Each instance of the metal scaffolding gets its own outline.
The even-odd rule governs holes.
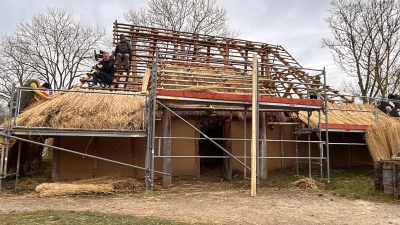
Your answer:
[[[251,140],[246,137],[247,111],[251,110],[251,101],[245,100],[242,101],[205,98],[193,96],[182,96],[168,95],[169,92],[159,89],[157,92],[157,78],[160,73],[165,73],[182,74],[182,76],[202,76],[207,77],[207,74],[202,73],[165,70],[158,69],[159,64],[158,60],[158,56],[156,53],[152,66],[152,72],[150,91],[153,95],[149,99],[157,99],[156,103],[160,107],[168,111],[177,118],[184,122],[198,133],[202,135],[204,138],[189,137],[153,136],[149,142],[146,155],[151,156],[151,162],[154,163],[155,158],[169,159],[176,158],[193,158],[197,159],[204,158],[212,158],[231,159],[236,161],[243,166],[245,178],[247,171],[252,171],[248,164],[247,166],[246,159],[252,158],[247,155],[247,146],[246,142]],[[326,136],[324,141],[321,140],[322,132],[322,128],[317,129],[319,141],[310,141],[311,128],[307,130],[308,134],[308,141],[297,140],[297,137],[304,131],[296,130],[296,140],[280,140],[258,139],[261,147],[263,142],[265,154],[256,156],[257,168],[257,177],[260,178],[260,161],[263,160],[267,163],[268,159],[296,159],[297,170],[299,160],[307,160],[309,167],[309,175],[311,178],[312,160],[317,160],[320,166],[321,179],[323,179],[323,160],[327,161],[327,180],[329,181],[330,177],[329,168],[329,151],[328,126],[326,126],[325,131]],[[181,110],[195,110],[208,109],[226,111],[238,111],[242,110],[244,113],[244,138],[210,138],[197,127],[193,125],[180,115],[178,111]],[[207,140],[214,144],[217,148],[223,151],[224,156],[212,156],[180,155],[164,155],[161,150],[162,142],[167,139],[172,140],[180,139],[193,140]],[[326,124],[328,124],[327,105],[326,77],[325,70],[313,70],[319,72],[323,77],[324,82],[321,86],[324,101],[321,105],[303,103],[291,104],[263,101],[258,102],[260,112],[283,111],[308,111],[310,115],[313,111],[317,111],[321,121],[321,111],[325,114]],[[266,151],[266,143],[275,141],[284,142],[292,142],[296,144],[296,156],[267,156]],[[242,155],[234,155],[227,149],[215,142],[219,140],[226,141],[243,141],[244,147]],[[304,142],[308,144],[308,157],[301,157],[297,155],[298,152],[297,143]],[[320,156],[311,156],[310,143],[318,143],[319,152]],[[150,190],[153,191],[154,173],[149,179]],[[235,63],[251,64],[253,62],[234,60]],[[155,152],[154,145],[154,140],[158,141],[158,148]],[[271,66],[274,64],[261,63],[257,66]],[[311,83],[300,83],[307,89]],[[241,76],[245,80],[251,80],[251,77]],[[186,105],[194,105],[199,107],[183,107]],[[154,170],[154,165],[152,163],[150,172]],[[323,147],[328,154],[324,155]],[[265,78],[260,78],[259,80],[270,80]],[[222,77],[225,75],[213,75]],[[155,104],[152,110],[156,110]],[[308,69],[301,68],[303,71]],[[154,130],[150,133],[154,134]],[[178,110],[176,113],[174,109]]]

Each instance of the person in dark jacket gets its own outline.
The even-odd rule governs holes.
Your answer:
[[[121,64],[122,60],[124,60],[125,68],[126,71],[129,71],[129,62],[132,56],[132,48],[130,44],[126,39],[124,34],[120,34],[120,42],[117,43],[115,48],[114,53],[116,57],[117,63],[117,70],[120,70],[121,68]]]
[[[389,100],[392,101],[396,109],[400,109],[400,96],[398,95],[393,94],[389,94],[388,97]]]
[[[109,86],[112,82],[114,78],[114,74],[115,70],[114,65],[114,61],[110,56],[108,52],[104,52],[103,54],[103,58],[99,63],[97,66],[98,71],[93,73],[92,75],[93,81],[93,83],[89,84],[89,87],[97,87],[98,85],[98,79],[102,80],[103,86],[104,88],[108,88]]]

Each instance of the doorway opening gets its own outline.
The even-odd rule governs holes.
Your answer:
[[[221,176],[222,174],[223,162],[223,158],[216,158],[223,156],[223,151],[216,145],[209,140],[202,139],[204,140],[199,140],[199,155],[205,157],[209,156],[211,158],[200,158],[200,175],[205,176],[210,175],[214,175]],[[219,139],[223,138],[223,121],[207,120],[205,121],[200,121],[201,129],[199,130],[212,139],[215,138],[219,138]],[[214,140],[221,146],[223,146],[223,140]],[[200,134],[200,138],[204,138],[204,136]]]

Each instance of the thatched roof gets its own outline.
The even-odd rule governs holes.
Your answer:
[[[375,123],[374,106],[369,104],[334,104],[328,103],[328,116],[329,124],[339,124],[362,125],[372,125]],[[310,118],[310,126],[314,128],[318,126],[318,113],[314,112]],[[306,111],[300,111],[299,114],[299,119],[307,125],[307,118],[308,116]],[[379,111],[379,120],[389,120],[391,121],[395,119],[384,114],[383,112]],[[325,124],[325,115],[321,112],[321,122]],[[339,108],[341,110],[335,110]],[[360,111],[354,111],[358,109]]]
[[[366,130],[365,138],[368,148],[373,159],[375,161],[390,159],[392,155],[396,154],[399,150],[400,142],[400,122],[399,118],[391,117],[378,110],[378,118],[379,120],[377,125],[375,121],[374,106],[369,104],[328,104],[328,116],[329,125],[334,124],[363,125],[367,125],[369,126]],[[310,127],[317,127],[318,123],[318,114],[314,112],[310,118]],[[307,124],[307,112],[299,112],[299,118],[303,123]],[[325,118],[324,114],[321,114],[321,122],[325,124]],[[368,112],[351,111],[349,110],[363,110]],[[343,109],[341,110],[329,110],[330,109]]]
[[[53,99],[41,102],[31,106],[18,116],[18,126],[49,128],[66,129],[67,128],[84,129],[96,129],[119,130],[138,130],[143,129],[143,108],[145,104],[145,97],[137,95],[131,92],[114,92],[95,90],[96,91],[76,92],[62,92],[52,95]],[[79,91],[79,88],[74,91]]]

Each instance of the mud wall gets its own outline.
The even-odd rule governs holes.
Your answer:
[[[60,147],[83,153],[89,154],[129,164],[133,164],[141,167],[145,167],[146,142],[146,138],[122,138],[100,137],[60,137],[59,143]],[[143,177],[144,171],[139,169],[135,169],[126,166],[82,156],[66,152],[60,152],[60,180],[69,180],[86,179],[105,175],[132,176]],[[182,175],[195,175],[195,158],[172,158],[172,166],[173,176]],[[172,139],[172,155],[187,155],[191,156],[195,155],[196,147],[196,140]],[[172,119],[172,123],[171,128],[173,137],[195,137],[195,130],[179,119]],[[155,170],[162,171],[162,158],[156,158],[154,162]],[[156,121],[156,136],[162,136],[162,125],[161,121]],[[155,144],[155,154],[158,155],[158,148],[159,142],[157,138]],[[195,120],[188,120],[191,124],[195,124]],[[162,148],[160,148],[161,152],[162,155]]]

